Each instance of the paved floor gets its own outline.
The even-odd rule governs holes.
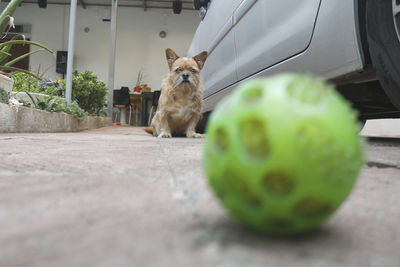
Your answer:
[[[389,137],[400,138],[400,119],[379,119],[375,120],[368,120],[365,125],[361,132],[362,135],[365,135],[373,137]]]
[[[138,128],[111,127],[78,133],[40,134],[0,134],[0,266],[55,266],[60,267],[83,266],[109,267],[128,266],[247,266],[293,266],[400,267],[400,141],[375,139],[367,145],[367,164],[363,169],[354,191],[334,216],[318,230],[306,236],[294,238],[274,238],[261,235],[249,230],[230,218],[214,198],[205,181],[201,163],[203,139],[157,139],[147,135]]]

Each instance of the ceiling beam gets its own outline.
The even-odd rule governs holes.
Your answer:
[[[171,3],[174,1],[172,0],[148,0],[146,1],[151,2],[166,3]],[[193,1],[189,0],[182,0],[182,3],[191,3],[192,5]]]
[[[147,4],[146,5],[146,9],[171,9],[171,7],[163,6],[149,5],[149,2],[168,3],[170,2],[165,1],[156,1],[146,0]],[[126,7],[139,8],[143,8],[143,1],[142,4],[119,4],[118,7]],[[86,8],[90,6],[100,6],[109,7],[112,5],[110,4],[98,4],[86,3],[85,1],[85,6]],[[48,0],[47,3],[49,5],[70,5],[70,3],[68,2],[63,2],[65,3],[59,2],[53,2]],[[37,0],[24,0],[23,3],[28,4],[37,4]],[[182,9],[183,10],[192,10],[193,12],[194,8],[191,6],[189,7],[184,5]],[[183,4],[187,3],[189,2],[183,2]],[[130,1],[133,2],[135,1]]]
[[[152,3],[171,3],[174,1],[172,0],[131,0],[131,2],[139,2],[144,1],[147,3],[151,2]],[[182,0],[182,3],[185,4],[193,4],[193,0]],[[37,3],[37,1],[29,0],[23,0],[22,3]],[[50,4],[69,4],[69,2],[70,1],[66,0],[65,3],[56,3],[54,2]],[[11,1],[9,0],[0,0],[0,3],[3,2],[7,3]],[[89,6],[89,4],[88,4],[83,1],[82,2],[84,2],[85,6]],[[110,6],[112,5],[110,4],[109,4]],[[50,2],[52,1],[47,1]],[[80,2],[82,1],[78,1]]]

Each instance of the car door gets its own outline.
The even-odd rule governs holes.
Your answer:
[[[304,0],[300,1],[286,0],[243,0],[236,9],[233,16],[234,32],[234,36],[237,55],[236,65],[237,67],[237,78],[240,80],[304,51],[310,43],[321,0]]]
[[[233,24],[233,14],[236,8],[244,0],[212,0],[208,8],[206,15],[200,23],[188,51],[188,56],[192,57],[196,54],[202,51],[208,51],[209,54],[201,74],[203,79],[204,87],[204,96],[207,97],[215,92],[232,84],[237,81],[235,58],[235,49],[234,34],[232,30]]]

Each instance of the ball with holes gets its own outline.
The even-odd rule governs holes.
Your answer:
[[[271,234],[288,235],[309,231],[324,222],[340,205],[350,193],[363,163],[362,140],[358,137],[359,127],[355,113],[345,99],[338,94],[333,87],[322,80],[308,75],[290,74],[282,74],[268,78],[246,82],[220,103],[212,113],[207,125],[204,158],[203,162],[209,183],[216,195],[234,217],[260,231]]]

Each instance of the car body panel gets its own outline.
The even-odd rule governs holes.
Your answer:
[[[247,73],[238,71],[243,77],[232,75],[232,78],[222,83],[217,83],[225,78],[216,72],[211,83],[207,81],[210,70],[215,70],[224,66],[226,62],[220,61],[218,53],[225,52],[224,58],[237,49],[237,47],[229,42],[235,41],[235,37],[228,35],[236,32],[235,26],[219,43],[231,49],[224,51],[215,49],[210,55],[205,64],[202,75],[204,82],[204,101],[202,112],[207,112],[212,110],[219,101],[233,90],[239,85],[250,78],[258,78],[281,72],[294,72],[311,73],[329,79],[333,79],[347,75],[351,76],[363,70],[364,66],[362,58],[362,54],[357,27],[357,9],[356,0],[352,1],[337,1],[321,0],[311,39],[304,49],[304,41],[303,43],[303,50],[294,54],[291,51],[292,56],[285,57],[285,50],[281,54],[281,58],[267,59],[264,67],[259,64],[252,71]],[[196,37],[191,44],[190,53],[195,54],[207,45],[202,43],[203,47],[199,47]],[[239,54],[235,60],[235,66],[240,69],[241,64],[241,52],[246,52],[246,50],[236,52]],[[279,50],[282,45],[278,45],[274,47],[270,44],[269,50]],[[238,25],[245,22],[244,18],[250,13],[246,13],[243,18],[239,21]],[[253,29],[249,25],[248,32]],[[265,51],[265,55],[268,55],[269,51]],[[258,2],[263,2],[263,0],[258,0]],[[196,51],[195,47],[200,49]],[[217,0],[214,3],[222,0]],[[252,49],[248,47],[247,50]]]
[[[211,1],[206,15],[200,23],[197,29],[192,42],[193,47],[191,46],[188,53],[189,57],[191,53],[191,49],[195,53],[200,50],[206,50],[211,54],[210,47],[211,43],[215,42],[217,38],[222,38],[223,36],[217,37],[221,31],[222,28],[229,22],[231,29],[232,23],[232,17],[233,13],[236,8],[243,0],[220,0],[216,1]]]
[[[200,23],[193,40],[192,45],[186,55],[192,57],[202,51],[208,51],[209,56],[202,71],[202,75],[204,83],[204,88],[209,88],[208,93],[209,95],[213,93],[212,88],[223,88],[237,81],[237,77],[235,67],[235,54],[234,33],[231,31],[233,26],[233,12],[243,0],[218,0],[210,3],[209,9],[205,17]],[[224,12],[220,12],[220,10],[224,10]]]
[[[204,67],[201,74],[203,79],[204,88],[208,88],[208,95],[214,93],[217,88],[223,88],[234,83],[238,80],[236,73],[235,67],[235,57],[234,34],[232,31],[228,31],[224,36],[224,38],[218,42],[218,44],[210,48],[212,51],[207,59]],[[223,27],[221,31],[225,31],[231,21],[231,20],[226,24],[225,28]],[[210,50],[204,49],[208,52]]]
[[[238,79],[242,79],[285,59],[297,54],[306,49],[310,42],[312,35],[315,21],[317,16],[320,0],[304,0],[299,4],[293,4],[293,0],[258,0],[254,4],[234,27],[236,52],[237,52],[236,66]],[[255,0],[244,0],[241,5],[247,2],[252,2]],[[239,7],[235,12],[234,18],[239,9]],[[250,29],[248,25],[253,25]]]

